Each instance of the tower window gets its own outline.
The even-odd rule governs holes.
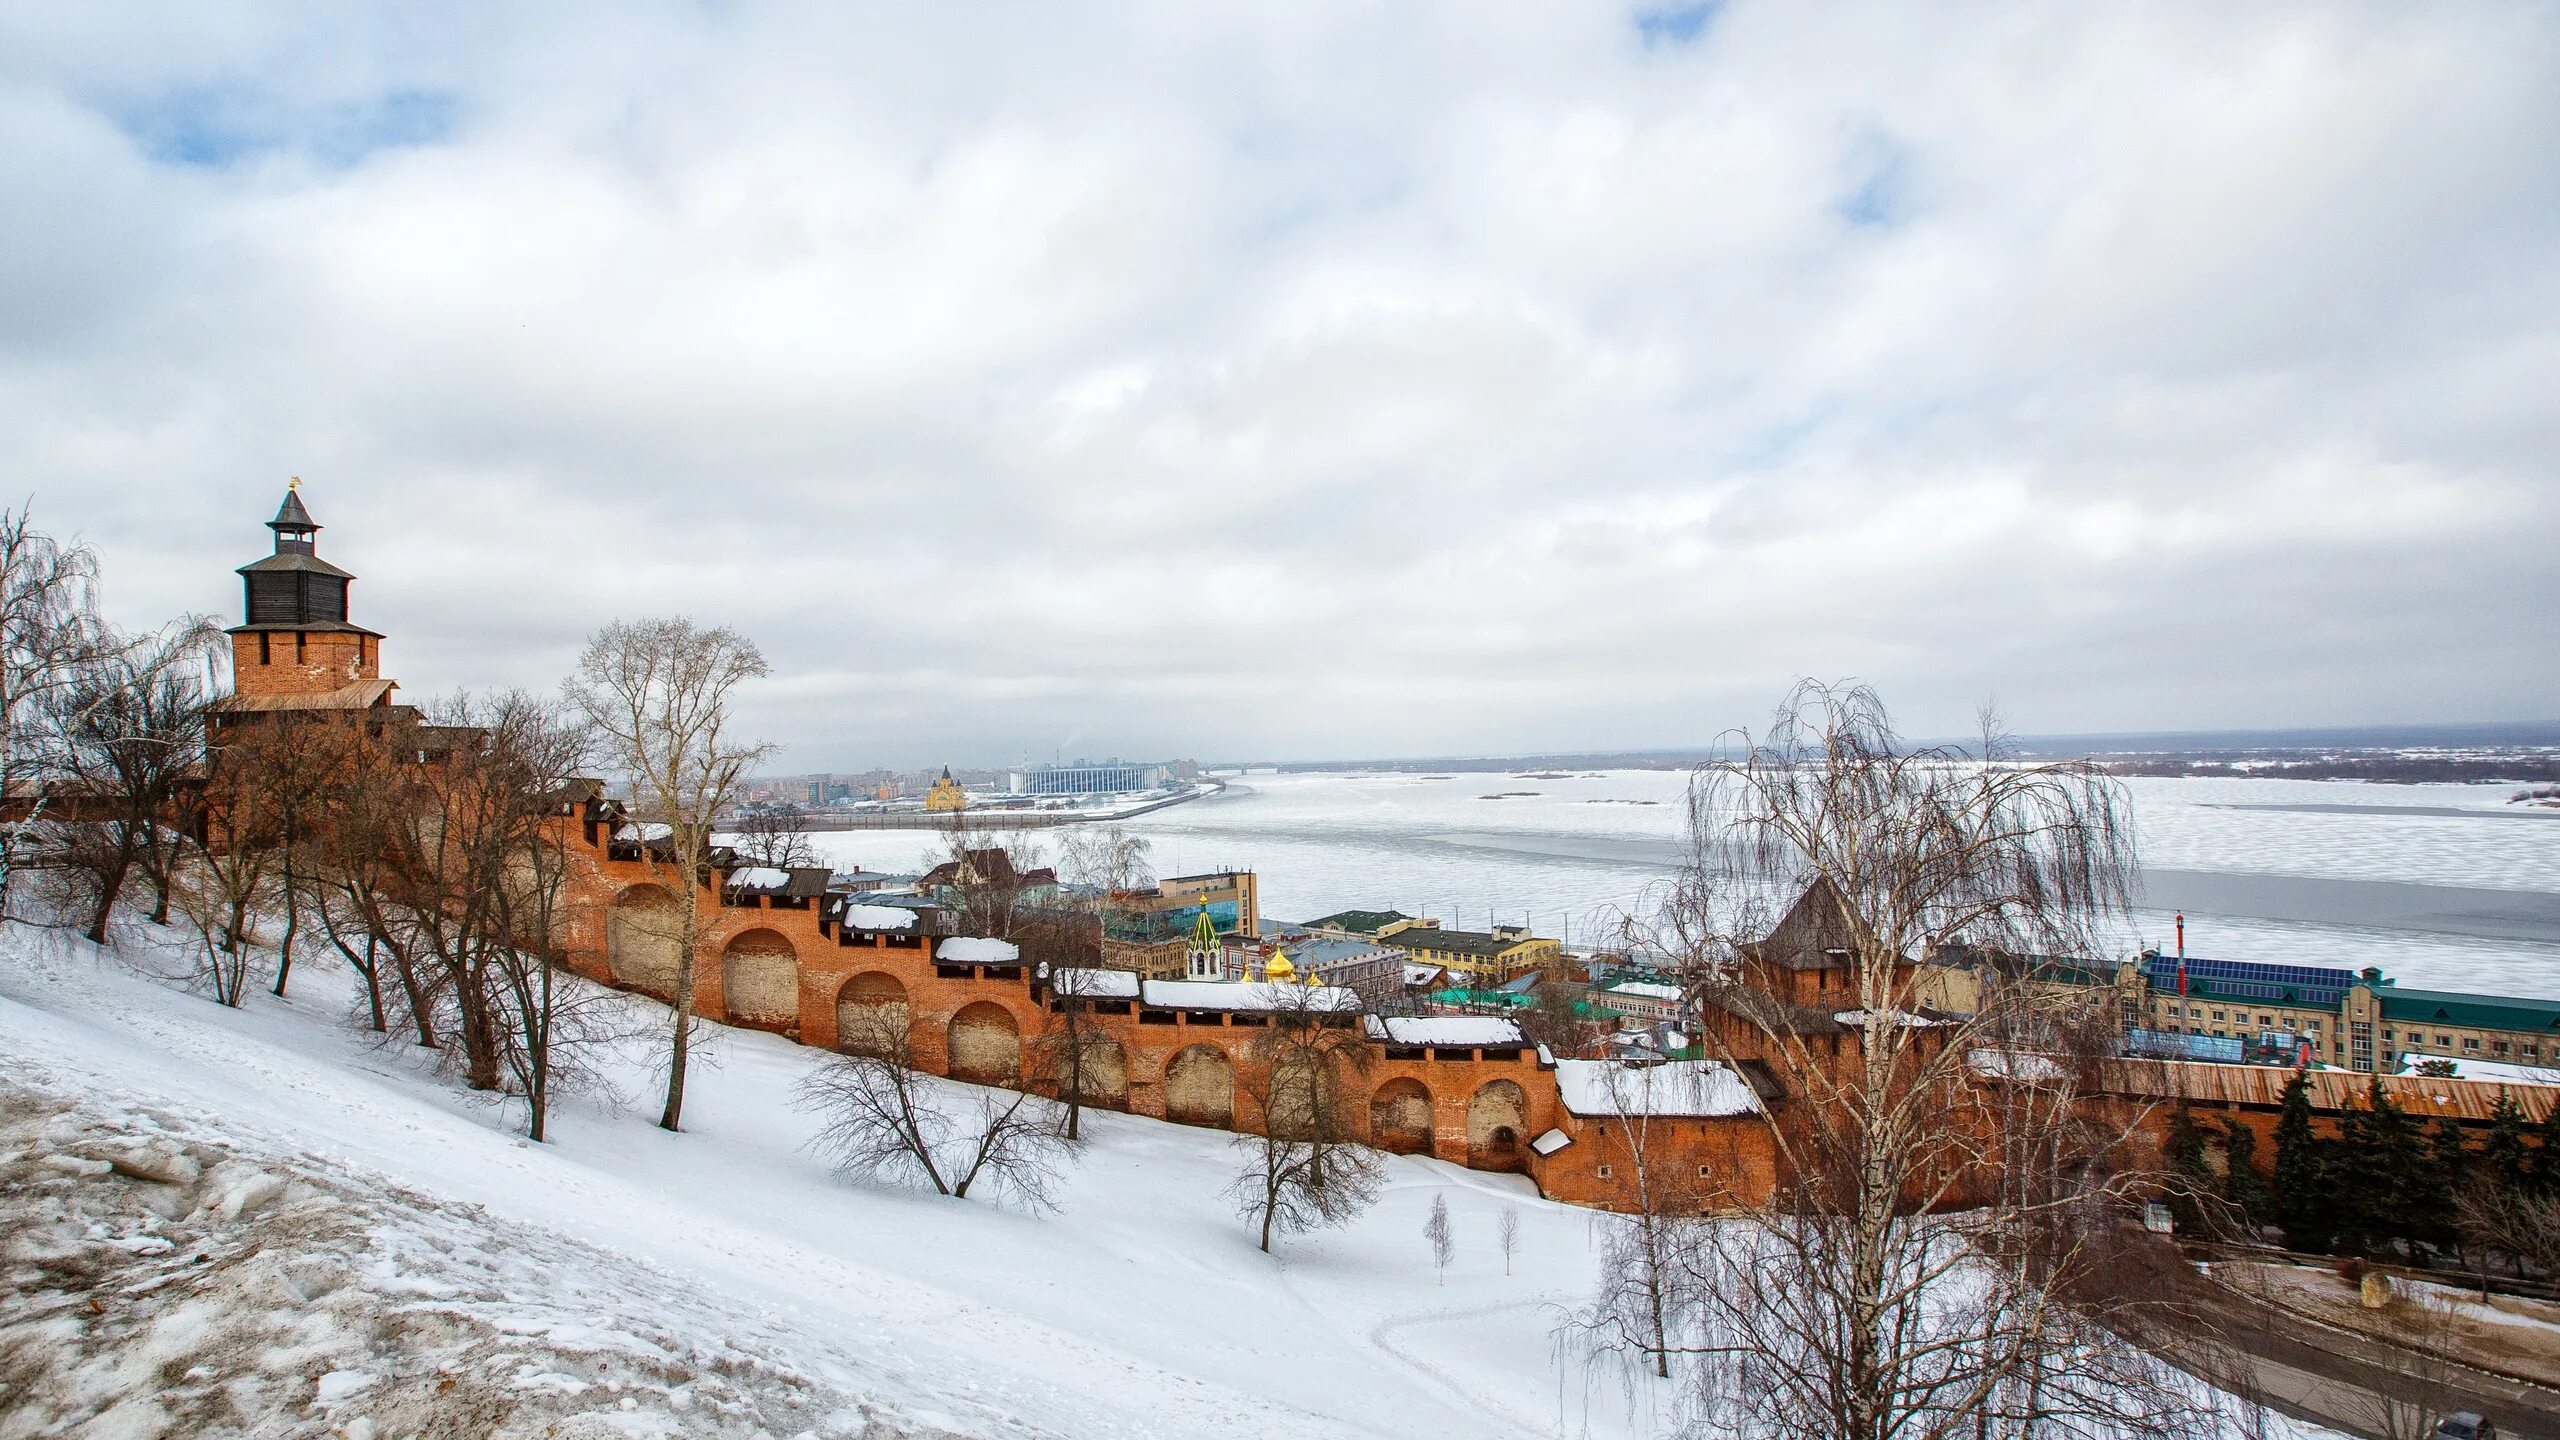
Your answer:
[[[259,644],[259,662],[262,666],[272,663],[270,636],[267,632],[261,631],[258,636]]]
[[[296,664],[302,664],[306,658],[306,634],[298,630],[295,634],[295,640]]]

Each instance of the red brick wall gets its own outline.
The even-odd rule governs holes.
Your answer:
[[[318,693],[338,689],[357,680],[375,678],[379,673],[378,639],[345,631],[269,631],[234,634],[234,690],[243,695]]]

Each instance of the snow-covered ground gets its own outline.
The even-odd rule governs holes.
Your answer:
[[[128,948],[142,965],[60,936],[0,931],[0,1164],[8,1210],[4,1284],[42,1302],[0,1317],[1,1437],[30,1433],[124,1395],[117,1419],[82,1434],[422,1435],[422,1416],[472,1406],[468,1434],[1616,1436],[1652,1433],[1616,1379],[1559,1358],[1555,1321],[1591,1290],[1596,1216],[1539,1200],[1524,1181],[1397,1157],[1378,1207],[1350,1229],[1291,1239],[1265,1257],[1220,1192],[1235,1168],[1225,1135],[1112,1114],[1091,1117],[1093,1141],[1051,1216],[841,1182],[803,1148],[812,1123],[791,1106],[795,1083],[821,1056],[768,1035],[724,1031],[690,1087],[686,1135],[660,1132],[646,1053],[617,1066],[624,1095],[574,1099],[555,1114],[552,1145],[519,1140],[515,1115],[431,1074],[415,1046],[375,1044],[346,1025],[353,978],[305,958],[286,1001],[254,990],[236,1013],[144,969],[168,963],[148,933]],[[187,1184],[88,1173],[96,1162],[147,1151],[200,1169]],[[1435,1195],[1449,1202],[1459,1255],[1439,1284],[1421,1228]],[[1521,1252],[1507,1277],[1495,1236],[1502,1210],[1520,1214]]]

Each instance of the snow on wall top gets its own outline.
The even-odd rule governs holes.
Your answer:
[[[1052,987],[1057,993],[1085,998],[1114,999],[1137,999],[1139,992],[1139,975],[1128,971],[1082,968],[1062,968],[1052,974]]]
[[[1516,1021],[1496,1017],[1371,1017],[1367,1023],[1370,1036],[1400,1045],[1479,1046],[1518,1046],[1526,1043]]]
[[[848,904],[842,910],[842,923],[847,927],[860,930],[905,930],[914,928],[916,912],[907,908],[862,904]]]
[[[660,822],[626,823],[616,831],[615,838],[622,841],[660,841],[672,838],[672,825]]]
[[[2445,1055],[2410,1052],[2404,1055],[2399,1075],[2423,1078],[2416,1067],[2422,1062],[2439,1061],[2450,1063],[2454,1068],[2454,1078],[2483,1082],[2560,1085],[2560,1066],[2537,1066]]]
[[[1143,1004],[1155,1008],[1235,1011],[1273,1010],[1296,1007],[1303,992],[1307,1009],[1323,1011],[1354,1011],[1360,1008],[1360,997],[1353,991],[1342,987],[1289,985],[1263,982],[1181,981],[1148,980],[1143,983]]]
[[[763,889],[778,889],[788,885],[790,877],[786,871],[773,867],[746,866],[728,872],[727,883],[732,888]]]
[[[1888,1024],[1917,1028],[1933,1027],[1939,1023],[1936,1019],[1916,1013],[1904,1011],[1888,1011],[1883,1015]],[[1865,1024],[1867,1013],[1863,1008],[1834,1012],[1833,1018],[1835,1022],[1844,1026],[1861,1027]]]
[[[1759,1113],[1759,1099],[1738,1073],[1716,1061],[1683,1061],[1638,1065],[1601,1061],[1560,1060],[1554,1070],[1564,1105],[1577,1116],[1729,1117]]]
[[[933,948],[933,958],[940,962],[992,964],[1017,962],[1020,957],[1019,947],[1010,942],[998,939],[978,937],[955,937],[939,941]]]
[[[1978,1075],[1994,1079],[2016,1079],[2031,1082],[2053,1081],[2065,1078],[2066,1070],[2050,1057],[2030,1053],[2005,1051],[1992,1048],[1978,1048],[1969,1052],[1967,1058],[1968,1068]]]

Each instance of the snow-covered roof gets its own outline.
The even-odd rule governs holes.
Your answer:
[[[1622,981],[1606,986],[1603,995],[1624,995],[1666,1002],[1675,1002],[1681,999],[1683,993],[1679,987],[1654,982],[1640,981]]]
[[[914,927],[917,916],[916,910],[894,906],[871,904],[847,904],[841,912],[842,923],[849,928],[860,930],[908,930]]]
[[[1551,1155],[1574,1142],[1562,1130],[1550,1128],[1531,1141],[1531,1148],[1541,1156]]]
[[[1366,1022],[1370,1036],[1400,1045],[1476,1046],[1518,1046],[1526,1043],[1516,1021],[1495,1017],[1452,1016],[1448,1017],[1372,1017]]]
[[[1408,985],[1423,985],[1433,983],[1444,973],[1444,967],[1431,965],[1409,963],[1403,967],[1404,973],[1404,983]]]
[[[2404,1055],[2400,1075],[2417,1077],[2419,1063],[2429,1061],[2446,1061],[2454,1067],[2453,1078],[2483,1082],[2551,1085],[2560,1086],[2560,1066],[2536,1066],[2472,1058],[2411,1052]]]
[[[616,831],[615,838],[622,841],[660,841],[672,838],[672,826],[666,823],[650,822],[646,823],[626,823]]]
[[[1757,1096],[1738,1073],[1716,1061],[1679,1061],[1650,1064],[1630,1064],[1608,1061],[1560,1060],[1554,1069],[1563,1103],[1577,1116],[1729,1117],[1759,1113],[1761,1107]]]
[[[745,866],[728,871],[726,882],[729,887],[762,890],[783,888],[789,884],[790,876],[788,872],[778,868],[758,866]]]
[[[1967,1058],[1968,1067],[1977,1074],[1996,1079],[2016,1078],[2033,1082],[2063,1079],[2066,1072],[2059,1063],[2043,1055],[1985,1048],[1970,1051]]]
[[[1298,995],[1305,994],[1304,1007],[1314,1010],[1355,1011],[1362,1005],[1356,992],[1346,988],[1323,986],[1300,986],[1286,983],[1146,980],[1142,988],[1142,1002],[1150,1008],[1236,1011],[1291,1009],[1299,1007]]]
[[[1140,977],[1135,972],[1089,968],[1061,968],[1051,974],[1052,988],[1061,994],[1087,998],[1116,999],[1134,999],[1138,997]]]
[[[991,964],[1017,962],[1020,957],[1019,947],[1010,942],[998,939],[978,937],[954,937],[938,941],[933,948],[933,957],[937,962]]]

